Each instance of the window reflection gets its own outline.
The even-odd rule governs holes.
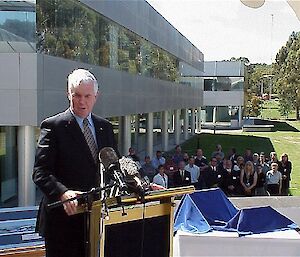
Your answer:
[[[243,91],[244,89],[244,78],[242,77],[216,77],[212,78],[205,78],[204,81],[204,91]]]
[[[36,30],[35,26],[36,22],[35,5],[33,4],[23,2],[19,2],[16,5],[15,2],[10,1],[0,2],[0,52],[35,52],[35,34]]]
[[[179,71],[178,73],[179,61],[177,58],[121,26],[113,22],[96,12],[73,0],[41,0],[37,2],[37,25],[38,37],[37,48],[39,52],[61,57],[74,60],[116,69],[127,72],[175,82],[179,82]]]

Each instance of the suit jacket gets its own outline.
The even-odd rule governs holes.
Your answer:
[[[178,170],[174,173],[173,178],[173,182],[175,187],[178,187],[191,185],[191,176],[190,172],[189,172],[185,170],[184,169],[184,174],[182,177],[179,170]]]
[[[33,172],[33,180],[39,188],[44,194],[39,211],[37,224],[37,228],[41,235],[50,238],[59,238],[58,234],[62,234],[69,240],[68,236],[73,238],[82,240],[83,228],[83,217],[79,214],[71,216],[67,216],[62,206],[51,210],[47,208],[47,204],[59,200],[61,195],[66,191],[70,189],[72,190],[87,191],[92,188],[98,186],[98,166],[94,161],[92,155],[81,130],[75,118],[69,109],[64,112],[48,118],[41,123],[41,130],[38,144]],[[112,147],[117,151],[115,140],[111,123],[104,119],[92,114],[92,119],[94,124],[96,137],[99,150],[104,147]],[[57,243],[64,239],[60,238]],[[60,242],[61,246],[64,243]]]

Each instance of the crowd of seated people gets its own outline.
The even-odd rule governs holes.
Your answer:
[[[243,155],[237,153],[236,149],[232,148],[227,155],[222,151],[222,147],[219,143],[209,158],[205,157],[203,149],[197,149],[194,156],[190,156],[186,153],[183,153],[179,145],[175,147],[175,153],[170,158],[164,157],[161,151],[157,151],[152,161],[149,156],[145,156],[144,163],[140,165],[140,175],[149,181],[160,185],[166,188],[194,185],[196,189],[206,189],[218,187],[228,196],[256,196],[279,195],[289,195],[289,190],[291,177],[292,165],[286,153],[282,154],[280,159],[277,158],[276,152],[271,152],[267,157],[264,152],[259,153],[253,153],[251,149],[246,149]],[[128,156],[140,162],[140,160],[132,148],[131,148]]]

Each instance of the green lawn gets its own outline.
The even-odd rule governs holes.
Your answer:
[[[246,148],[250,148],[254,152],[258,153],[264,151],[267,155],[271,151],[276,151],[279,157],[283,152],[288,154],[293,166],[292,173],[292,182],[291,191],[293,195],[300,195],[300,153],[299,149],[300,143],[300,121],[274,121],[275,131],[271,132],[243,132],[223,134],[215,134],[202,133],[192,138],[183,144],[182,149],[192,155],[195,155],[195,150],[199,147],[203,149],[206,156],[209,157],[214,150],[216,144],[221,143],[224,152],[226,155],[231,147],[236,147],[238,154],[244,154]]]
[[[293,111],[286,117],[281,116],[279,110],[278,111],[279,105],[279,101],[274,99],[272,100],[267,100],[263,102],[262,107],[262,111],[260,117],[263,119],[276,119],[274,120],[284,119],[289,118],[287,119],[295,118],[295,111]]]

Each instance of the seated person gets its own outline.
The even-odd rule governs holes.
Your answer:
[[[163,165],[159,165],[158,168],[158,174],[155,175],[153,179],[153,183],[161,186],[167,189],[168,187],[168,177],[165,173],[165,170]]]
[[[266,175],[266,178],[267,190],[270,195],[279,195],[281,194],[282,184],[282,175],[278,170],[278,164],[275,162],[274,161],[271,165],[271,170],[268,171]]]
[[[186,166],[184,161],[180,161],[178,166],[178,170],[174,172],[173,177],[173,179],[174,187],[178,187],[187,186],[191,185],[191,174],[186,169],[185,171],[185,166]]]
[[[240,193],[240,172],[239,170],[235,170],[234,171],[232,162],[230,159],[226,159],[223,163],[223,167],[221,171],[222,175],[221,181],[219,182],[219,186],[226,195],[229,196],[239,195]]]
[[[153,177],[155,176],[157,172],[155,168],[154,168],[152,164],[149,156],[146,156],[145,158],[145,162],[142,166],[141,171],[141,176],[145,178],[146,180],[146,176],[148,178],[149,182],[152,182],[153,181]]]

